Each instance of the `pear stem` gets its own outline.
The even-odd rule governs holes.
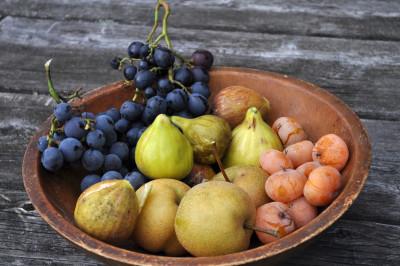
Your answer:
[[[244,228],[247,229],[248,229],[252,230],[257,231],[271,235],[275,237],[278,237],[280,235],[279,231],[270,230],[261,228],[248,225],[244,224]]]
[[[213,151],[217,161],[219,167],[224,178],[226,182],[231,182],[227,176],[222,165],[222,162],[221,164],[220,158],[217,151],[216,142],[214,141],[212,141],[211,146],[212,144]]]

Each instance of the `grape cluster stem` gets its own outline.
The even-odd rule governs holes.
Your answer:
[[[80,87],[71,95],[65,98],[66,97],[61,97],[56,91],[52,83],[50,72],[50,66],[52,59],[49,59],[45,64],[46,76],[48,84],[50,94],[56,102],[58,104],[64,102],[66,103],[67,102],[72,99],[77,97],[80,98],[79,92],[80,93],[82,89],[82,87]]]

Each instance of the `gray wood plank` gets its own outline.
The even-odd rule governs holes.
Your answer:
[[[400,3],[393,1],[378,1],[374,0],[362,1],[348,1],[342,0],[333,2],[325,0],[316,2],[309,0],[295,1],[291,0],[255,1],[257,0],[245,1],[232,0],[222,1],[185,1],[173,0],[167,1],[171,7],[170,25],[174,27],[193,29],[205,28],[215,30],[271,33],[278,34],[340,37],[353,38],[391,40],[399,40],[398,30],[394,25],[400,25]],[[95,0],[65,1],[37,0],[31,1],[15,0],[13,1],[1,1],[0,6],[1,13],[13,16],[18,16],[62,20],[98,21],[103,20],[127,24],[152,26],[153,11],[156,1],[127,1]]]
[[[197,48],[204,48],[214,52],[216,65],[247,67],[273,71],[297,77],[318,85],[342,99],[361,117],[371,140],[372,148],[372,162],[369,176],[359,197],[341,219],[330,228],[306,250],[285,261],[282,265],[398,265],[400,261],[400,212],[398,206],[400,199],[400,177],[398,173],[400,153],[400,110],[398,106],[400,74],[400,2],[387,0],[345,1],[283,0],[257,1],[225,0],[221,1],[168,0],[172,10],[169,22],[169,30],[173,46],[177,51],[187,57]],[[68,94],[80,86],[86,91],[123,78],[122,73],[109,69],[108,60],[115,55],[125,55],[127,46],[133,41],[145,39],[153,24],[153,7],[156,1],[132,0],[78,0],[74,1],[60,0],[0,1],[0,124],[0,236],[0,264],[13,265],[41,265],[45,264],[68,265],[102,265],[76,249],[53,230],[31,206],[23,185],[21,169],[24,151],[30,139],[54,108],[54,103],[48,95],[43,63],[53,57],[52,76],[56,89]]]
[[[232,33],[204,30],[186,30],[171,28],[169,32],[176,51],[188,58],[195,49],[206,48],[215,54],[215,65],[248,67],[272,71],[298,77],[328,90],[346,102],[361,118],[394,120],[398,121],[400,114],[397,101],[400,97],[400,91],[396,89],[400,79],[400,43],[387,41],[352,40],[337,38],[279,35],[240,32]],[[49,58],[54,58],[53,67],[53,77],[56,88],[70,92],[81,86],[87,90],[121,79],[123,74],[109,69],[108,60],[115,55],[124,56],[129,43],[135,40],[144,40],[151,27],[101,23],[68,21],[62,22],[51,20],[7,17],[0,22],[0,55],[3,59],[0,63],[0,90],[5,91],[37,91],[44,94],[47,90],[43,65]],[[16,64],[20,66],[17,71],[12,66]],[[28,61],[30,67],[23,67]],[[207,42],[207,40],[217,40],[214,42]]]

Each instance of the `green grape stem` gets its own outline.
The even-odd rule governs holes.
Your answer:
[[[78,97],[80,98],[79,93],[82,89],[82,87],[80,87],[76,90],[74,94],[71,95],[66,98],[60,96],[55,90],[52,83],[50,72],[50,66],[52,59],[49,59],[45,64],[46,76],[48,84],[50,94],[56,102],[58,104],[63,102],[67,102],[72,99]]]
[[[178,81],[174,80],[171,80],[171,82],[181,87],[182,90],[186,92],[185,93],[189,96],[191,94],[187,88],[187,87],[183,85],[183,84]]]
[[[72,99],[77,97],[80,98],[79,92],[82,90],[82,87],[79,87],[72,95],[68,96],[67,101],[71,100]]]
[[[172,47],[168,33],[167,27],[167,23],[170,12],[170,9],[169,4],[162,0],[159,0],[155,8],[155,20],[154,25],[147,39],[147,44],[151,43],[151,54],[153,50],[153,49],[157,44],[160,40],[164,38],[168,48],[174,53],[174,55],[182,61],[182,64],[186,62],[186,60],[182,56],[177,53],[173,51]],[[162,23],[162,32],[153,43],[152,38],[152,37],[156,30],[158,26],[159,10],[161,6],[165,9],[165,12]]]
[[[48,147],[50,147],[51,143],[55,143],[54,142],[58,144],[58,142],[54,140],[53,135],[57,132],[61,130],[58,128],[58,124],[59,120],[57,118],[53,118],[51,121],[51,126],[50,131],[46,137],[48,141]]]
[[[55,90],[52,83],[51,79],[50,70],[50,64],[52,60],[53,59],[51,59],[47,61],[44,66],[45,66],[47,80],[49,88],[49,90],[50,94],[57,103],[58,104],[62,102],[58,94]]]
[[[144,103],[146,102],[146,98],[144,96],[138,88],[136,88],[135,94],[132,100],[134,102],[136,101],[138,96],[141,96],[142,98],[142,102]]]

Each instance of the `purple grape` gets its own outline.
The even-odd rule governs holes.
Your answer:
[[[157,49],[156,50],[154,53],[154,58],[156,63],[159,67],[166,68],[172,67],[175,61],[175,56],[170,49],[166,48],[167,47],[162,47]]]
[[[206,98],[201,94],[197,93],[193,93],[189,96],[188,103],[188,110],[195,116],[200,116],[206,113],[209,107],[209,104],[207,98]]]
[[[129,145],[134,146],[137,144],[138,138],[138,134],[139,128],[131,128],[126,134],[126,140]]]
[[[193,65],[197,66],[201,66],[207,69],[210,69],[213,64],[214,60],[212,53],[206,50],[197,50],[192,54],[191,59],[192,62],[193,60]]]
[[[154,80],[154,75],[151,71],[147,70],[141,70],[135,75],[134,79],[134,83],[137,89],[143,90],[148,87],[152,85]]]
[[[158,91],[162,93],[167,93],[171,92],[173,88],[173,85],[170,79],[165,78],[163,79],[159,79],[158,84]]]
[[[124,70],[123,74],[124,74],[125,79],[130,81],[134,79],[136,74],[137,74],[137,70],[136,66],[131,65],[124,68]]]
[[[93,113],[89,112],[83,112],[81,115],[82,118],[87,119],[95,119],[96,117]]]
[[[141,121],[146,125],[150,125],[159,114],[164,113],[167,111],[167,104],[165,99],[159,96],[155,96],[150,99],[149,99],[145,108],[142,113],[141,117]]]
[[[202,82],[195,82],[192,86],[192,93],[197,93],[201,94],[207,98],[207,99],[209,98],[211,94],[211,90],[209,86],[206,83]]]
[[[44,168],[50,171],[56,171],[60,169],[63,165],[64,160],[62,152],[57,148],[53,147],[49,147],[43,151],[41,158],[41,161]]]
[[[130,182],[130,183],[136,192],[145,182],[145,179],[143,175],[139,172],[138,171],[134,171],[127,174],[124,179]]]
[[[65,161],[70,162],[78,160],[82,156],[84,149],[80,141],[75,138],[68,137],[60,142],[59,147],[59,149],[62,153]]]
[[[166,98],[167,106],[174,112],[181,111],[185,109],[187,104],[188,98],[186,92],[181,89],[176,89],[171,92],[167,94]]]
[[[147,99],[153,98],[152,97],[157,95],[157,90],[152,87],[147,87],[144,91],[144,97]]]
[[[106,138],[104,134],[101,130],[97,129],[96,129],[92,131],[91,131],[87,134],[86,141],[87,145],[91,148],[95,149],[99,149],[104,146],[105,142],[106,142]]]
[[[190,86],[192,83],[193,78],[190,70],[184,67],[180,67],[176,69],[174,75],[174,80],[178,81],[185,86]]]
[[[129,100],[125,102],[121,105],[120,112],[123,118],[124,118],[129,121],[133,121],[137,120],[140,116],[142,111],[142,107],[140,104]]]
[[[123,177],[119,172],[115,171],[108,171],[101,177],[101,181],[112,180],[122,180],[123,178]]]
[[[119,120],[115,123],[115,127],[114,128],[116,132],[121,133],[125,133],[129,130],[130,126],[130,122],[124,118],[123,118]]]
[[[106,115],[99,115],[101,116],[97,116],[96,121],[95,128],[100,130],[106,134],[107,134],[114,131],[114,122],[112,118],[110,116]]]
[[[110,116],[113,119],[114,123],[120,119],[121,117],[121,115],[119,111],[117,111],[119,110],[115,108],[111,108],[106,111],[106,115]]]
[[[149,55],[150,51],[150,47],[147,45],[143,45],[140,49],[140,57],[145,57]]]
[[[136,58],[136,59],[140,57],[140,50],[141,48],[144,44],[143,43],[139,41],[134,41],[136,42],[131,43],[128,48],[128,56],[131,58]]]
[[[193,83],[198,82],[203,82],[207,84],[208,84],[210,80],[210,76],[208,71],[207,69],[203,67],[198,66],[191,69],[191,70],[193,77]]]
[[[118,171],[122,166],[122,162],[120,158],[117,155],[113,154],[108,154],[104,156],[103,170],[106,171]]]
[[[129,148],[127,144],[123,142],[116,142],[110,146],[109,153],[117,155],[121,160],[123,162],[127,160],[129,156]]]
[[[99,150],[89,149],[85,151],[82,157],[82,165],[86,170],[91,171],[95,171],[100,170],[104,162],[104,157],[102,153]]]
[[[40,152],[44,152],[44,150],[48,147],[48,143],[49,143],[47,139],[47,135],[40,137],[38,141],[37,146]]]
[[[139,70],[149,70],[151,67],[148,61],[144,59],[143,59],[139,61],[138,66]]]
[[[112,57],[110,61],[110,65],[112,69],[118,70],[120,65],[120,63],[122,59],[123,58],[117,57]]]
[[[72,107],[66,103],[58,103],[54,110],[54,114],[56,118],[60,121],[66,121],[72,118],[73,112]]]
[[[66,137],[67,139],[67,137],[64,132],[58,131],[56,131],[53,135],[53,139],[56,141],[61,141],[65,139]]]
[[[80,187],[82,192],[83,192],[88,188],[93,185],[101,181],[101,177],[95,174],[90,174],[88,175],[87,175],[82,179]]]
[[[64,128],[64,132],[67,137],[71,137],[73,138],[80,139],[85,136],[86,136],[87,133],[85,127],[86,127],[86,123],[82,118],[78,117],[73,117],[73,118],[67,121]]]

